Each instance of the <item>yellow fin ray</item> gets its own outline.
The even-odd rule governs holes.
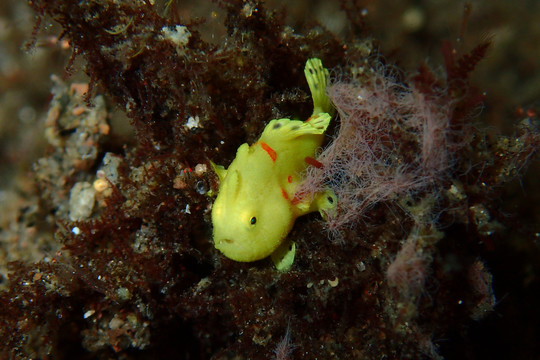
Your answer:
[[[315,116],[312,116],[309,121],[305,121],[285,119],[272,120],[267,126],[261,136],[261,140],[265,141],[270,138],[279,138],[288,141],[304,135],[319,135],[325,132],[330,122],[331,118],[329,114],[325,113],[322,113]]]
[[[310,89],[314,105],[313,115],[316,115],[320,113],[333,113],[333,107],[330,102],[330,100],[326,94],[326,90],[329,74],[327,69],[323,67],[321,60],[317,58],[312,58],[307,61],[305,66],[304,73]]]
[[[220,181],[221,182],[224,180],[227,174],[227,171],[224,166],[215,164],[214,162],[210,161],[209,162],[210,164],[215,173],[217,174]]]

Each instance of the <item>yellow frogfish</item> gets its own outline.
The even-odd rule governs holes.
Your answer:
[[[331,191],[304,197],[295,196],[295,191],[303,179],[304,170],[309,166],[323,166],[314,158],[323,141],[325,132],[330,122],[333,108],[326,94],[328,71],[316,57],[307,61],[304,71],[311,93],[314,105],[313,115],[305,121],[293,120],[286,118],[271,120],[265,128],[258,141],[251,145],[244,143],[237,150],[236,157],[227,169],[221,166],[211,163],[220,180],[219,191],[212,210],[213,234],[215,247],[227,257],[235,261],[248,262],[259,260],[271,255],[278,268],[281,260],[295,245],[284,241],[298,217],[318,210],[322,216],[336,206],[337,198]],[[286,260],[287,264],[280,266],[286,270],[292,263],[292,259]],[[278,253],[278,260],[273,258]]]

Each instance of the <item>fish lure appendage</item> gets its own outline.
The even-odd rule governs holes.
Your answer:
[[[236,157],[227,169],[218,165],[212,165],[220,180],[220,188],[212,210],[213,234],[215,247],[230,259],[243,262],[255,261],[271,255],[278,269],[286,270],[291,266],[294,259],[294,244],[284,241],[298,217],[317,210],[323,214],[335,207],[337,202],[335,195],[329,191],[318,195],[308,200],[295,198],[295,190],[302,180],[302,174],[307,167],[321,165],[315,158],[331,119],[333,108],[325,92],[327,84],[328,73],[319,59],[308,59],[304,72],[311,92],[314,105],[313,115],[306,121],[286,119],[276,119],[269,122],[258,141],[251,145],[243,144],[238,148]]]

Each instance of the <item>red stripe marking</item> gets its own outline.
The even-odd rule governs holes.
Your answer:
[[[302,201],[306,194],[305,192],[300,192],[296,194],[295,194],[294,198],[291,200],[291,204],[294,205],[296,205]]]
[[[288,181],[288,183],[292,183],[293,179],[291,175],[289,175],[287,179]]]
[[[289,200],[288,194],[286,192],[283,188],[281,188],[282,196],[285,200]]]
[[[305,119],[305,122],[308,122],[314,118],[318,116],[313,115],[314,116],[309,117],[306,121]]]
[[[262,141],[261,140],[260,144],[263,149],[264,150],[265,150],[272,160],[274,162],[276,161],[277,155],[277,154],[274,149],[272,149],[269,145]]]
[[[306,158],[305,156],[305,162],[308,164],[313,166],[317,168],[322,168],[323,166],[323,164],[317,160],[312,157],[307,156]]]

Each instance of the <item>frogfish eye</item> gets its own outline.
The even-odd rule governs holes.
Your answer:
[[[250,220],[250,224],[253,225],[255,225],[257,220],[256,217],[252,217]]]

